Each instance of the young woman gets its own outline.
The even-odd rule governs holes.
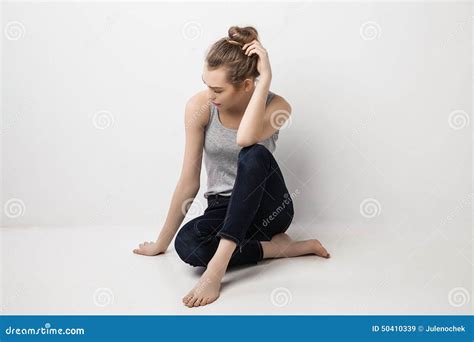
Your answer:
[[[288,191],[281,171],[273,155],[280,128],[290,116],[291,108],[285,99],[269,90],[272,76],[268,54],[259,41],[256,28],[232,26],[228,31],[228,37],[220,39],[212,45],[206,56],[202,77],[208,89],[197,93],[188,100],[185,110],[185,122],[186,144],[181,175],[174,193],[165,223],[156,242],[143,242],[133,253],[152,256],[164,253],[174,237],[200,187],[200,176],[203,151],[208,179],[205,196],[208,205],[203,214],[191,220],[181,227],[175,239],[175,249],[180,258],[190,265],[207,267],[196,285],[182,300],[187,307],[194,307],[209,304],[218,298],[222,279],[228,266],[254,264],[267,258],[293,257],[310,254],[330,258],[329,254],[318,240],[295,241],[285,233],[293,219],[294,214],[292,198]]]

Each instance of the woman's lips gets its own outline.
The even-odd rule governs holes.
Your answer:
[[[212,102],[214,105],[218,106],[222,105],[221,104],[213,102]]]

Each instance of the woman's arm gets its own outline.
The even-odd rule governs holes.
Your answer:
[[[265,95],[265,100],[263,100],[263,94],[268,94],[267,86],[265,80],[261,80],[256,87],[243,118],[242,118],[237,135],[237,144],[242,147],[249,146],[264,140],[270,137],[278,130],[290,119],[292,110],[291,106],[284,98],[279,95],[275,94],[273,98],[266,107],[265,103],[267,95]]]
[[[254,54],[258,55],[257,69],[260,75],[260,79],[256,86],[239,126],[236,142],[239,146],[244,147],[249,146],[264,140],[271,136],[284,125],[291,115],[291,107],[287,101],[279,95],[275,95],[273,99],[267,107],[266,101],[269,91],[272,75],[271,67],[267,51],[258,40],[245,44],[242,48],[249,57]]]
[[[164,253],[170,244],[185,217],[187,211],[190,205],[186,205],[186,202],[192,203],[192,199],[194,199],[199,190],[199,184],[196,183],[179,180],[172,197],[171,202],[165,222],[156,241],[157,247]]]
[[[172,197],[167,216],[156,242],[145,242],[139,245],[139,249],[135,249],[133,253],[148,255],[156,255],[165,252],[175,235],[185,217],[187,211],[190,205],[185,205],[192,202],[200,188],[200,178],[204,139],[204,131],[209,115],[209,105],[205,92],[200,92],[188,100],[185,110],[185,133],[186,139],[184,157],[181,174]]]
[[[258,140],[263,130],[266,101],[269,91],[271,81],[271,77],[262,75],[254,91],[244,114],[241,120],[237,134],[237,138],[236,141],[238,145],[244,147],[252,144]]]

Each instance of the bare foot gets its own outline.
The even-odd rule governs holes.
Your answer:
[[[312,246],[312,247],[314,250],[314,254],[326,258],[330,258],[330,255],[324,247],[320,242],[320,241],[316,239],[308,240],[308,242],[311,242]]]
[[[285,233],[281,233],[273,236],[270,242],[272,246],[270,246],[267,250],[267,246],[265,242],[261,244],[264,248],[264,256],[266,253],[268,257],[292,257],[310,254],[314,254],[325,258],[329,258],[331,256],[323,246],[319,240],[315,239],[306,240],[302,241],[294,241],[289,235]]]
[[[270,241],[271,242],[275,244],[279,247],[283,249],[293,242],[293,240],[288,234],[284,233],[282,233],[274,235]]]
[[[202,275],[200,279],[196,285],[182,300],[185,305],[189,307],[194,307],[206,305],[211,303],[219,297],[219,293],[221,285],[221,280],[223,275],[215,272],[208,268]]]

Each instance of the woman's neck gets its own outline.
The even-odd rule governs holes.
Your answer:
[[[227,115],[233,117],[241,117],[243,116],[252,96],[255,88],[245,96],[240,103],[233,108],[228,108],[230,109],[225,110],[225,115]]]

